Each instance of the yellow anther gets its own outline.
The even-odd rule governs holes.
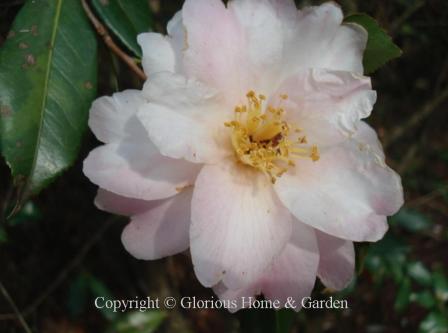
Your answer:
[[[302,131],[297,126],[289,124],[282,119],[284,112],[284,108],[270,106],[264,107],[263,102],[267,99],[263,94],[256,95],[254,91],[250,91],[246,94],[247,100],[247,104],[235,107],[235,119],[229,122],[224,123],[225,126],[232,129],[231,140],[233,146],[237,157],[240,162],[260,170],[274,183],[278,177],[281,177],[290,168],[296,165],[290,158],[310,158],[314,161],[319,160],[319,154],[317,146],[303,146],[308,142],[305,136],[297,137],[297,133]],[[280,97],[287,100],[288,96],[285,94]]]

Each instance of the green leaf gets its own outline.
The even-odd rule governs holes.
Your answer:
[[[414,263],[409,263],[407,266],[407,271],[409,276],[413,278],[415,281],[424,286],[428,287],[432,285],[432,279],[430,271],[420,262],[412,262]]]
[[[88,300],[88,277],[85,273],[81,273],[70,285],[68,293],[67,304],[69,312],[72,316],[78,316],[84,312],[86,305],[90,300]]]
[[[402,228],[408,231],[413,232],[418,232],[426,230],[431,226],[431,221],[424,215],[416,211],[410,209],[402,208],[396,215],[391,218],[391,225],[397,225]]]
[[[96,10],[101,18],[111,30],[127,48],[140,58],[142,57],[142,52],[136,38],[139,33],[151,31],[152,19],[147,0],[93,0],[92,2]]]
[[[42,214],[38,207],[31,201],[27,201],[23,206],[21,210],[13,217],[8,220],[8,224],[12,226],[15,226],[23,223],[27,223],[29,221],[37,221],[41,219],[42,218]]]
[[[80,1],[62,0],[33,0],[25,3],[16,18],[7,39],[0,50],[0,121],[1,136],[0,141],[2,153],[11,170],[15,185],[19,187],[19,203],[31,194],[35,194],[50,183],[54,178],[73,163],[77,155],[82,135],[86,128],[89,106],[95,95],[96,85],[96,37],[83,11]]]
[[[419,333],[444,333],[448,332],[448,319],[443,315],[439,313],[433,312],[432,311],[421,323],[419,329]]]
[[[400,285],[394,306],[397,311],[402,311],[407,307],[410,302],[411,286],[411,282],[409,278],[405,278]]]
[[[435,272],[432,276],[433,284],[436,298],[442,302],[446,302],[448,299],[448,279],[443,273],[439,272]]]
[[[294,318],[295,320],[296,313],[294,310],[288,309],[281,309],[283,310],[278,310],[276,313],[276,333],[289,333],[291,329],[292,324],[294,323]]]
[[[7,234],[4,228],[0,226],[0,245],[6,243],[8,240]]]
[[[426,290],[423,291],[418,293],[414,293],[410,296],[411,301],[415,302],[428,309],[429,309],[435,306],[436,302],[433,295],[430,291]]]
[[[167,314],[165,312],[158,310],[152,310],[144,312],[132,312],[120,317],[120,319],[113,324],[109,332],[120,333],[152,333],[156,331],[165,320],[167,318]]]
[[[363,61],[365,73],[370,74],[372,73],[389,61],[402,55],[401,49],[395,45],[390,37],[380,26],[376,20],[365,14],[354,14],[345,18],[345,22],[350,23],[355,23],[362,26],[368,33],[368,39]]]
[[[98,297],[104,297],[106,300],[110,299],[114,299],[112,292],[109,289],[103,282],[93,276],[89,276],[88,281],[88,287],[95,300]],[[114,320],[118,317],[118,313],[114,312],[111,308],[104,307],[99,309],[99,310],[106,319],[110,320]]]

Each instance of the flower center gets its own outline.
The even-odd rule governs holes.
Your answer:
[[[263,103],[267,98],[263,95],[256,95],[254,91],[249,91],[246,96],[247,98],[247,105],[236,106],[234,110],[235,114],[234,120],[225,123],[225,126],[232,129],[231,140],[238,160],[245,164],[260,170],[268,176],[273,184],[276,179],[285,173],[289,167],[295,166],[294,160],[298,158],[309,158],[316,162],[319,158],[319,154],[317,146],[307,144],[307,138],[302,133],[300,128],[283,120],[284,110],[280,107],[275,108],[270,106],[263,108]],[[287,94],[279,96],[284,100],[288,98]]]

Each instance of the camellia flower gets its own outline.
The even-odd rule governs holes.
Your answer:
[[[142,63],[148,79],[141,91],[129,90],[96,100],[91,109],[89,123],[91,129],[104,145],[92,151],[84,162],[84,173],[100,188],[95,202],[100,209],[132,217],[122,236],[123,245],[132,255],[140,259],[157,259],[189,249],[197,278],[205,287],[212,287],[222,300],[238,300],[242,297],[263,294],[265,298],[283,302],[291,296],[300,308],[300,300],[310,294],[317,275],[328,288],[343,289],[352,278],[354,269],[354,241],[378,241],[387,230],[387,216],[394,214],[404,202],[400,177],[387,166],[381,145],[373,129],[361,120],[369,116],[376,99],[370,80],[363,75],[362,57],[368,34],[360,26],[342,23],[344,15],[334,2],[297,11],[292,0],[232,0],[226,6],[219,0],[186,0],[182,8],[168,24],[168,36],[147,32],[137,37],[143,51]]]

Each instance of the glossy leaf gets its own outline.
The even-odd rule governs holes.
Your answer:
[[[158,310],[149,310],[145,312],[131,312],[123,316],[117,321],[113,325],[110,332],[119,333],[151,333],[156,332],[159,327],[165,320],[167,316],[165,312]]]
[[[436,298],[441,301],[444,302],[448,301],[448,279],[443,273],[439,272],[435,272],[432,276],[434,289]]]
[[[11,170],[15,185],[19,188],[19,202],[48,185],[55,177],[72,164],[77,156],[83,132],[86,130],[89,106],[96,93],[96,37],[82,9],[80,1],[58,0],[36,0],[26,2],[16,17],[7,39],[0,50],[0,73],[1,149],[4,157]]]
[[[0,226],[0,245],[7,242],[8,240],[7,234],[4,228]]]
[[[439,313],[433,312],[428,315],[421,323],[419,329],[419,333],[444,333],[448,332],[448,319],[443,315]]]
[[[407,307],[410,302],[411,286],[411,282],[409,278],[405,278],[400,285],[398,292],[396,297],[394,306],[397,311],[402,311]]]
[[[432,285],[432,279],[431,274],[425,266],[420,262],[419,262],[408,263],[407,268],[408,274],[417,282],[422,285],[428,287]]]
[[[426,290],[423,291],[418,293],[416,293],[412,294],[410,298],[412,302],[413,301],[428,309],[429,309],[435,306],[436,302],[433,295],[430,291]]]
[[[408,231],[413,232],[418,232],[426,230],[431,226],[431,222],[429,218],[419,212],[410,209],[402,208],[396,215],[391,218],[391,225],[397,225],[402,228]]]
[[[151,14],[147,0],[93,0],[92,2],[96,11],[107,26],[119,39],[124,45],[136,55],[141,58],[142,52],[136,38],[139,33],[150,31],[152,23]]]
[[[396,46],[388,34],[383,30],[375,19],[365,14],[354,14],[345,18],[345,22],[350,23],[355,23],[362,26],[368,33],[368,40],[363,60],[364,68],[366,74],[372,73],[389,61],[400,56],[402,52],[400,48]]]
[[[276,312],[276,333],[287,333],[291,331],[291,327],[294,322],[296,316],[296,312],[294,310],[288,309],[283,309]]]

